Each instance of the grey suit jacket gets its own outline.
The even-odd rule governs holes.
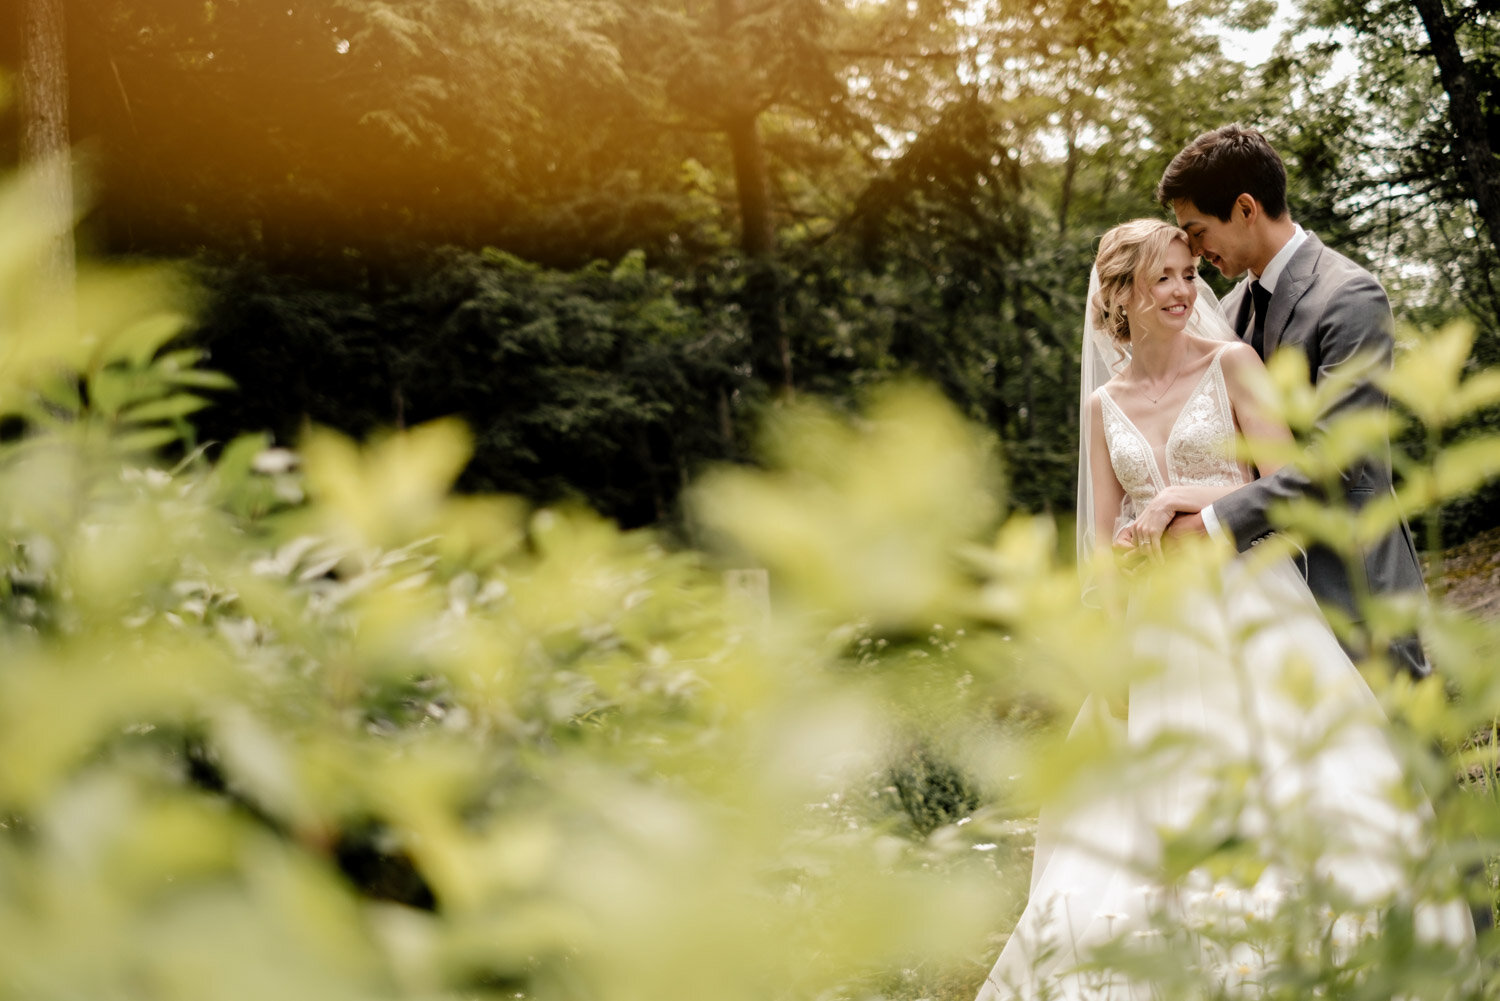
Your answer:
[[[1269,307],[1265,327],[1266,356],[1284,348],[1304,351],[1313,383],[1355,359],[1369,358],[1388,369],[1392,363],[1394,322],[1387,296],[1375,276],[1309,234],[1282,272]],[[1404,523],[1349,562],[1320,545],[1309,548],[1305,567],[1309,586],[1320,601],[1336,606],[1360,622],[1355,585],[1349,574],[1362,572],[1370,593],[1422,592],[1426,589],[1410,530]],[[1295,469],[1285,468],[1274,475],[1254,481],[1213,503],[1214,514],[1242,552],[1273,530],[1268,511],[1277,502],[1309,495],[1313,486]],[[1342,477],[1343,501],[1355,510],[1393,490],[1389,444],[1385,449],[1346,470]],[[1334,418],[1353,409],[1388,405],[1384,393],[1367,381],[1331,403],[1318,416],[1314,434],[1321,433]],[[1252,305],[1247,277],[1224,298],[1221,308],[1241,337],[1249,340]],[[1402,667],[1419,678],[1431,670],[1414,636],[1396,645],[1391,653]]]

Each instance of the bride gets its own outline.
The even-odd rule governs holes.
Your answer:
[[[1291,560],[1222,555],[1207,580],[1162,602],[1147,574],[1134,585],[1127,612],[1130,657],[1155,669],[1130,681],[1123,747],[1138,756],[1176,747],[1170,766],[1146,768],[1147,778],[1042,810],[1027,905],[977,999],[1144,999],[1164,996],[1147,968],[1130,960],[1168,938],[1191,939],[1186,967],[1205,973],[1209,990],[1250,997],[1259,995],[1269,950],[1250,945],[1244,920],[1300,892],[1345,905],[1322,932],[1346,952],[1376,931],[1382,909],[1412,904],[1421,939],[1461,946],[1473,937],[1472,920],[1460,901],[1440,905],[1404,899],[1410,862],[1425,850],[1431,810],[1409,790],[1378,703],[1335,638]],[[1161,220],[1140,219],[1117,226],[1102,237],[1086,308],[1082,394],[1086,419],[1080,449],[1080,562],[1086,565],[1095,539],[1109,539],[1121,563],[1161,562],[1163,531],[1178,512],[1197,512],[1254,476],[1234,455],[1234,439],[1290,442],[1287,426],[1260,404],[1254,387],[1265,371],[1254,349],[1234,337],[1199,279],[1186,232]],[[1254,861],[1233,880],[1181,864],[1183,841],[1209,845],[1240,844]],[[1122,726],[1091,697],[1074,727]],[[1225,928],[1226,914],[1240,922],[1239,934]]]

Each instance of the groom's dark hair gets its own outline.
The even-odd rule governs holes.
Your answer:
[[[1286,195],[1287,175],[1281,159],[1260,131],[1237,124],[1229,124],[1202,134],[1192,141],[1174,157],[1164,172],[1156,192],[1159,203],[1168,209],[1178,199],[1188,200],[1199,210],[1225,221],[1229,219],[1236,198],[1243,193],[1250,194],[1273,220],[1282,217],[1287,209]]]

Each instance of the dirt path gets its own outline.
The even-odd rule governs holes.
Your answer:
[[[1441,595],[1443,601],[1456,608],[1468,611],[1487,619],[1500,618],[1500,529],[1492,529],[1444,552],[1440,576],[1434,582],[1434,590]]]

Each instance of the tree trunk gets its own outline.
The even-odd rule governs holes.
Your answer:
[[[750,330],[754,370],[768,381],[777,376],[784,390],[792,390],[792,368],[790,347],[783,323],[780,274],[776,266],[774,221],[771,209],[769,177],[757,122],[759,112],[750,101],[736,95],[726,113],[723,126],[731,148],[741,226],[741,247],[748,261],[743,298]],[[718,25],[726,53],[734,51],[732,36],[739,13],[738,0],[717,0]],[[748,67],[734,70],[733,77],[744,80],[749,74]]]
[[[769,180],[754,111],[735,109],[726,121],[725,128],[731,149],[742,228],[742,249],[750,257],[770,257],[774,252],[774,225],[770,209]]]
[[[68,116],[68,72],[65,43],[65,20],[62,0],[24,0],[22,13],[25,50],[21,78],[21,151],[23,164],[34,172],[39,186],[39,211],[45,214],[47,224],[56,234],[45,267],[46,282],[55,283],[59,308],[69,308],[74,278],[74,247],[73,234],[74,206]]]
[[[1079,155],[1077,145],[1077,135],[1076,118],[1071,106],[1073,97],[1070,93],[1065,117],[1066,125],[1066,153],[1063,177],[1059,196],[1057,216],[1057,231],[1060,238],[1066,236],[1073,192],[1078,165]]]
[[[1415,0],[1414,5],[1418,10],[1435,55],[1442,84],[1449,98],[1451,125],[1459,150],[1463,157],[1472,193],[1489,233],[1491,243],[1500,251],[1500,166],[1490,145],[1480,99],[1458,43],[1454,26],[1443,5],[1443,0]]]

